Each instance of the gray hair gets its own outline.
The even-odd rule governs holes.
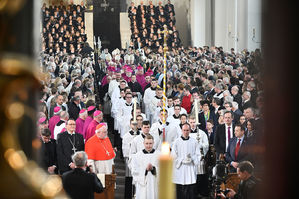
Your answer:
[[[238,93],[239,89],[238,86],[234,85],[236,86],[234,86],[230,89],[233,89],[237,91]]]
[[[239,107],[237,102],[233,101],[232,104],[232,105],[235,109],[239,109],[237,108]]]
[[[80,151],[76,152],[74,155],[73,153],[72,160],[75,165],[75,166],[80,167],[84,167],[86,165],[87,161],[88,158],[86,153],[83,151]]]
[[[225,89],[223,88],[223,84],[218,83],[214,86],[217,88],[221,90]]]
[[[69,113],[66,111],[61,111],[60,116],[61,120],[62,119],[68,120],[69,118]]]
[[[247,95],[250,100],[251,97],[251,93],[249,91],[245,91],[243,94],[243,95]]]
[[[251,81],[250,81],[247,83],[251,86],[249,87],[255,88],[256,84],[255,86],[255,82]]]
[[[230,95],[224,97],[224,102],[230,102],[230,104],[233,100],[233,97]]]

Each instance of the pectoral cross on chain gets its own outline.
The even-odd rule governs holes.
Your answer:
[[[105,12],[106,12],[107,8],[109,7],[109,3],[107,3],[107,0],[103,0],[103,3],[101,3],[101,7],[103,7]]]
[[[106,153],[109,157],[110,155],[110,154],[107,150]]]
[[[72,149],[73,153],[76,153],[76,149],[77,150],[75,146],[74,145]]]

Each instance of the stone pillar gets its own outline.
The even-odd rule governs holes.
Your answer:
[[[93,41],[94,43],[93,38],[94,34],[93,33],[93,13],[92,11],[88,11],[86,12],[85,13],[85,31],[87,35],[87,41],[91,48],[92,47],[93,49]]]

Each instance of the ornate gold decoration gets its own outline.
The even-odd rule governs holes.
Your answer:
[[[0,0],[0,13],[3,12],[3,13],[7,13],[11,15],[13,15],[19,11],[24,5],[26,0]]]
[[[36,135],[35,129],[36,121],[35,101],[37,100],[35,96],[40,86],[37,76],[33,69],[35,64],[33,61],[20,55],[12,54],[0,57],[0,125],[0,151],[1,155],[0,162],[1,188],[0,192],[2,197],[19,198],[51,198],[61,196],[62,185],[60,177],[55,175],[49,175],[38,166],[36,162],[27,157],[25,153],[29,153],[32,157],[38,152],[34,149],[28,152],[28,148],[32,148]],[[29,128],[33,131],[28,132]]]

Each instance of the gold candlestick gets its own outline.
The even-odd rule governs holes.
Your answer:
[[[169,143],[165,142],[163,142],[161,149],[161,154],[159,158],[159,164],[160,162],[159,169],[159,199],[174,199],[175,197],[175,189],[174,185],[172,181],[173,167],[173,159],[170,155],[170,150]]]
[[[166,73],[167,69],[166,58],[166,53],[168,49],[167,44],[167,35],[169,32],[166,25],[164,25],[164,32],[163,30],[164,38],[164,49],[163,47],[164,54],[164,58],[163,63],[164,61],[163,80],[163,118],[162,122],[164,127],[163,132],[163,142],[165,142],[165,136],[166,138],[165,131],[165,127],[164,129],[166,122],[166,110],[165,112],[166,106]]]

